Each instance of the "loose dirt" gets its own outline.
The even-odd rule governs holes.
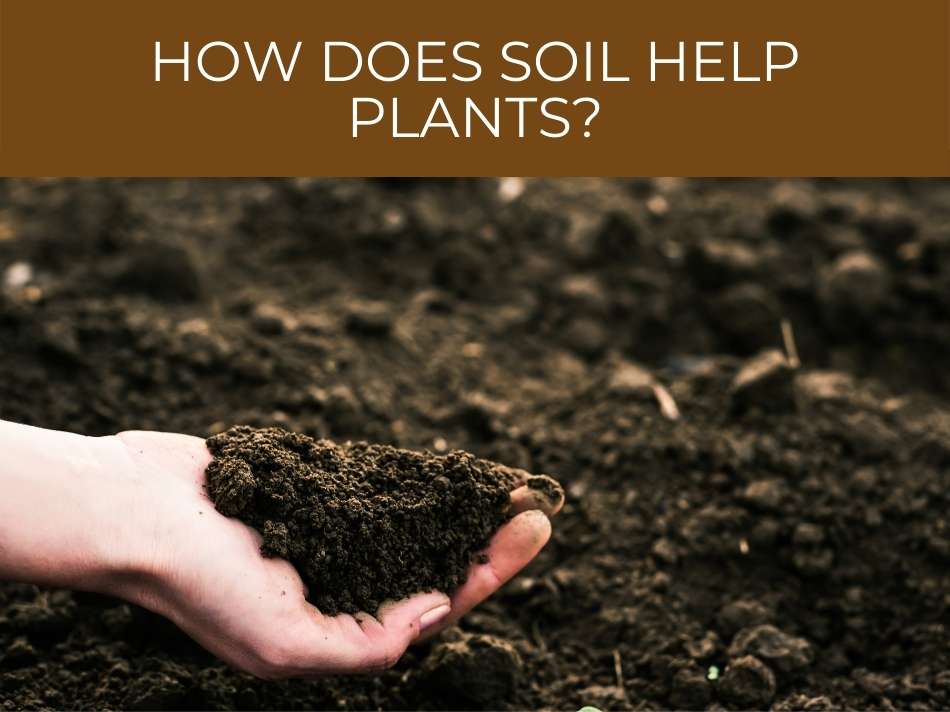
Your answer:
[[[288,429],[318,439],[365,441],[445,455],[456,449],[531,472],[555,472],[568,494],[551,542],[524,573],[437,640],[412,648],[397,666],[379,676],[268,683],[229,670],[161,618],[109,598],[0,584],[0,708],[258,709],[686,708],[945,708],[950,706],[950,535],[946,515],[950,503],[950,185],[944,182],[565,180],[497,181],[12,181],[0,187],[0,418],[93,434],[143,427],[214,437],[235,423]],[[791,325],[801,366],[786,359],[781,320]],[[677,407],[658,401],[659,384]]]
[[[308,598],[326,615],[364,611],[374,615],[383,602],[435,590],[451,594],[464,581],[470,565],[508,515],[511,489],[516,485],[507,470],[460,451],[441,456],[361,443],[342,446],[276,428],[236,427],[208,439],[208,447],[214,458],[207,470],[207,491],[220,512],[240,519],[263,534],[262,554],[284,558],[295,565],[309,591]]]

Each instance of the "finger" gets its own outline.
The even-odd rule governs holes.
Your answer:
[[[563,506],[565,497],[563,489],[553,480],[545,476],[531,477],[527,484],[520,487],[511,492],[511,503],[510,510],[512,515],[531,510],[538,510],[550,517],[556,515]]]
[[[551,534],[551,522],[541,510],[533,509],[517,515],[498,531],[486,551],[488,562],[483,564],[475,564],[470,568],[467,580],[453,595],[451,601],[451,613],[440,622],[431,626],[420,636],[420,640],[428,638],[454,623],[469,611],[492,594],[533,559],[548,541]]]
[[[388,640],[393,640],[403,645],[400,653],[426,629],[437,623],[450,613],[450,598],[445,594],[440,592],[422,593],[408,599],[384,604],[377,613],[377,617],[369,625],[363,624],[364,631],[370,636],[381,635]]]
[[[390,667],[397,662],[411,643],[418,639],[422,631],[436,625],[451,612],[449,597],[442,593],[433,592],[418,594],[404,600],[384,604],[379,610],[376,617],[363,613],[324,619],[323,631],[332,630],[334,634],[330,646],[325,639],[319,648],[324,652],[319,662],[321,674],[344,674],[374,672]]]

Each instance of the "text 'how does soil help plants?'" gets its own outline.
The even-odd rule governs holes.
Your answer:
[[[555,40],[535,45],[515,39],[491,49],[474,40],[452,43],[438,40],[407,43],[386,40],[365,47],[345,40],[322,41],[312,63],[320,66],[319,73],[310,68],[310,45],[302,40],[288,44],[216,41],[201,45],[154,42],[154,82],[175,82],[321,84],[328,88],[352,82],[355,92],[349,99],[349,122],[351,138],[384,135],[394,139],[423,139],[433,134],[459,139],[478,136],[562,139],[576,134],[590,139],[595,121],[603,112],[601,93],[633,84],[694,84],[759,85],[772,83],[799,63],[799,51],[795,43],[769,40],[751,45],[736,41],[656,42],[617,48],[612,56],[609,42],[571,43]],[[399,95],[391,90],[379,97],[372,88],[398,85],[409,90]],[[472,85],[472,96],[460,96],[449,85]],[[515,96],[501,90],[510,85],[520,85],[524,91]],[[560,95],[546,95],[543,88],[562,85]],[[446,85],[447,91],[427,93],[424,87]]]

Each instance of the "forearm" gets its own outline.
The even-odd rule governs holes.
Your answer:
[[[0,579],[12,580],[99,591],[108,589],[113,579],[134,567],[129,551],[132,538],[129,523],[135,520],[136,499],[133,495],[139,484],[130,479],[127,453],[118,438],[94,438],[0,421]]]

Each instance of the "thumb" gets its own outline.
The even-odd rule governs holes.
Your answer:
[[[411,643],[418,639],[421,634],[445,619],[451,613],[450,598],[443,593],[432,592],[419,594],[399,601],[385,603],[379,610],[376,618],[361,616],[357,619],[367,639],[367,657],[364,662],[366,669],[384,669],[392,666],[402,655]]]

